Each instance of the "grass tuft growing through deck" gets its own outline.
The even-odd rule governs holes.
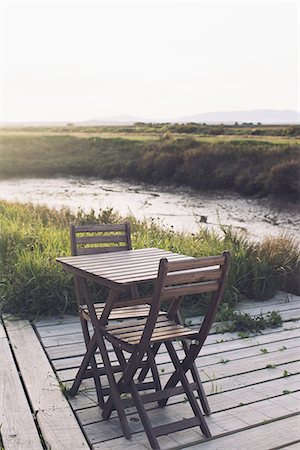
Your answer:
[[[265,315],[260,314],[254,317],[247,313],[242,313],[234,310],[234,308],[229,306],[225,303],[222,304],[216,319],[222,323],[217,327],[217,331],[222,333],[227,332],[254,333],[258,333],[267,328],[267,327],[274,328],[282,326],[282,319],[279,313],[275,311],[272,311]],[[261,349],[262,354],[268,351],[265,349]]]

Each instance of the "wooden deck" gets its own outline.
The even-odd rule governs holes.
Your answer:
[[[213,414],[207,420],[214,438],[204,439],[199,429],[195,428],[158,438],[162,449],[192,448],[202,450],[225,450],[250,449],[267,450],[283,448],[290,450],[300,449],[300,297],[280,295],[275,299],[262,303],[249,303],[242,306],[247,312],[255,315],[274,310],[278,310],[284,320],[283,327],[264,330],[261,334],[242,339],[236,333],[210,334],[197,362]],[[102,420],[101,411],[98,406],[92,380],[85,380],[78,395],[68,403],[62,392],[72,382],[85,350],[78,317],[68,316],[63,319],[53,318],[38,321],[33,327],[26,321],[13,321],[7,316],[0,325],[0,417],[2,445],[5,450],[41,449],[62,450],[91,449],[95,450],[114,449],[130,449],[134,450],[150,448],[137,414],[133,408],[128,410],[131,427],[134,433],[131,442],[123,438],[116,414],[108,421]],[[159,408],[154,404],[147,405],[152,423],[162,425],[168,422],[169,417],[180,419],[190,416],[190,408],[183,395],[171,399],[166,408]],[[166,352],[163,347],[158,356],[159,368],[162,380],[167,379],[172,367],[168,361]],[[182,351],[178,343],[178,352]]]

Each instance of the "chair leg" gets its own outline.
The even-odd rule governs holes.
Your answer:
[[[152,449],[159,450],[160,448],[148,416],[142,401],[139,394],[138,390],[134,382],[134,381],[130,383],[129,387],[129,391],[130,391],[136,407],[142,423],[145,431],[146,433]]]
[[[141,382],[143,382],[146,377],[148,372],[150,369],[150,367],[148,363],[141,371],[138,377],[138,380]],[[161,345],[160,343],[158,344],[154,344],[152,347],[152,353],[154,358],[155,358]]]
[[[148,352],[147,353],[148,355],[149,365],[152,375],[155,385],[155,389],[156,391],[160,391],[162,387],[161,388],[161,384],[157,366],[156,363],[154,354],[152,348],[149,348]]]
[[[196,382],[197,386],[197,391],[202,408],[206,416],[210,416],[211,415],[211,411],[207,398],[206,394],[204,390],[202,382],[197,368],[194,362],[191,367],[191,371],[194,382]]]
[[[211,410],[209,406],[208,402],[200,377],[198,370],[194,361],[193,363],[190,370],[194,381],[197,385],[197,392],[204,412],[207,417],[211,414]],[[183,348],[185,352],[186,356],[187,354],[189,349],[188,345],[186,341],[182,341]]]
[[[98,373],[96,360],[95,359],[94,352],[91,356],[90,362],[92,375],[94,379],[97,397],[99,405],[102,409],[104,402],[103,391]],[[85,302],[88,292],[85,286],[85,281],[74,275],[75,292],[78,306]],[[91,338],[87,322],[82,316],[80,312],[80,320],[85,343],[87,350],[91,340]],[[71,389],[74,396],[77,392],[84,375],[84,371],[81,371],[81,366]],[[80,375],[78,374],[80,370]]]
[[[131,433],[126,416],[124,407],[122,401],[120,397],[120,392],[114,376],[109,357],[105,344],[103,337],[98,333],[97,339],[99,348],[102,355],[103,360],[109,382],[110,388],[110,395],[108,401],[104,405],[103,409],[102,416],[105,420],[109,419],[111,413],[114,406],[117,411],[123,433],[127,439],[131,439],[132,434]],[[109,414],[106,414],[106,410],[107,403],[112,403],[112,408],[109,412]]]
[[[193,344],[189,346],[189,350],[184,359],[181,363],[181,367],[185,374],[190,369],[196,358],[199,353],[199,348],[200,348],[199,344]],[[165,389],[167,389],[172,388],[176,386],[180,380],[180,376],[178,370],[176,370],[171,376],[167,382],[164,388]],[[161,407],[165,406],[168,400],[168,398],[164,398],[166,399],[162,399],[158,402]]]
[[[178,374],[179,374],[180,380],[187,396],[189,402],[193,411],[195,416],[199,419],[199,425],[201,430],[206,437],[211,437],[211,434],[203,415],[199,406],[196,398],[190,386],[190,384],[187,378],[186,373],[183,369],[181,363],[173,346],[172,342],[166,342],[166,346],[175,368]]]
[[[97,366],[96,360],[93,352],[90,358],[90,363],[93,377],[95,385],[97,398],[99,406],[103,408],[104,403],[104,399],[103,392]],[[88,324],[86,320],[80,315],[80,319],[83,333],[86,346],[87,349],[91,341],[90,333],[88,329]],[[82,371],[82,376],[78,385],[79,379],[77,381],[74,387],[75,381],[72,387],[72,391],[74,396],[77,392],[84,375],[84,371]],[[77,391],[76,389],[77,383],[78,384]],[[86,366],[85,370],[88,367]],[[80,367],[79,371],[82,368]]]
[[[97,348],[95,336],[94,335],[87,347],[87,351],[84,357],[76,376],[72,386],[69,392],[69,395],[74,396],[75,396],[84,377],[87,368],[90,363],[91,358]]]
[[[119,380],[117,384],[117,389],[119,393],[123,393],[127,387],[131,382],[136,372],[140,366],[141,362],[143,358],[143,355],[139,353],[133,353],[127,362],[122,354],[121,359],[124,361],[120,364],[124,366],[123,375]],[[105,420],[109,418],[114,408],[114,400],[111,394],[108,399],[105,403],[103,409],[102,416]],[[116,351],[117,357],[121,353],[114,347],[115,353]]]
[[[137,388],[133,380],[128,386],[128,390],[131,394],[133,399],[142,423],[143,425],[151,446],[153,449],[158,450],[160,448],[155,435],[152,428],[151,424]],[[127,365],[125,358],[121,350],[115,348],[116,355],[123,370],[125,370]],[[150,356],[153,353],[150,351]],[[156,364],[155,367],[157,370]]]
[[[195,360],[191,366],[191,373],[194,381],[197,385],[197,390],[200,401],[205,415],[210,416],[211,412],[205,392],[202,383],[199,373],[197,369]],[[184,325],[184,321],[181,314],[179,310],[177,310],[175,315],[175,319],[180,325]],[[187,342],[186,341],[182,341],[183,348],[185,353],[185,355],[187,355],[189,350],[189,346]],[[177,309],[179,305],[177,304]]]

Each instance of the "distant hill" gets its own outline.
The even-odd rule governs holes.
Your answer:
[[[300,124],[300,113],[292,110],[255,110],[251,111],[232,111],[204,113],[180,118],[178,122],[192,122],[214,124],[212,123],[234,124],[235,122],[242,123],[253,123],[255,124],[259,122],[263,124]]]
[[[140,117],[136,117],[127,115],[100,119],[94,119],[78,123],[78,124],[90,126],[105,125],[117,125],[124,124],[131,125],[137,122],[155,122],[169,122],[174,123],[178,122],[183,123],[190,122],[214,124],[234,124],[235,122],[242,123],[253,123],[255,124],[259,122],[263,124],[300,124],[300,114],[292,110],[254,110],[252,111],[231,111],[219,112],[203,113],[195,115],[172,119],[159,120],[155,119],[144,119]]]
[[[72,121],[73,125],[87,126],[116,125],[132,125],[137,122],[151,123],[161,123],[165,122],[174,123],[185,123],[189,122],[213,124],[233,124],[237,122],[240,124],[245,123],[251,123],[256,124],[258,123],[274,125],[296,124],[300,124],[300,113],[292,110],[269,110],[236,111],[212,112],[164,120],[150,119],[145,119],[141,117],[137,117],[128,115],[123,115],[106,118],[96,118],[84,121]],[[36,121],[28,122],[7,122],[2,125],[7,126],[63,126],[69,123],[65,121],[55,122],[40,122]]]
[[[136,122],[142,121],[145,122],[145,121],[139,118],[132,116],[126,115],[119,116],[108,118],[96,118],[88,120],[82,121],[43,121],[37,122],[39,121],[9,122],[4,122],[4,126],[27,126],[34,127],[43,126],[47,127],[60,126],[72,125],[89,126],[114,125],[132,125]]]
[[[76,122],[76,124],[81,125],[91,126],[108,125],[119,125],[121,124],[132,125],[136,122],[142,121],[144,122],[148,122],[136,117],[128,115],[119,115],[121,116],[117,116],[108,118],[97,119],[93,119],[86,121]]]

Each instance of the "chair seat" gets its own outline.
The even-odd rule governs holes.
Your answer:
[[[112,310],[109,316],[109,320],[124,320],[133,318],[146,317],[148,316],[150,309],[150,305],[137,305],[135,306],[119,307]],[[98,319],[101,317],[105,304],[106,303],[95,303],[94,305],[96,313]],[[89,314],[87,305],[81,305],[80,310],[85,320],[91,320]]]
[[[124,343],[126,347],[136,345],[140,342],[142,334],[145,328],[146,319],[142,319],[140,320],[128,321],[124,323],[112,324],[103,327],[104,334],[107,339],[113,343],[118,341],[117,345]],[[184,338],[192,339],[199,334],[192,329],[181,325],[167,318],[166,314],[162,313],[157,319],[151,339],[151,344]]]

